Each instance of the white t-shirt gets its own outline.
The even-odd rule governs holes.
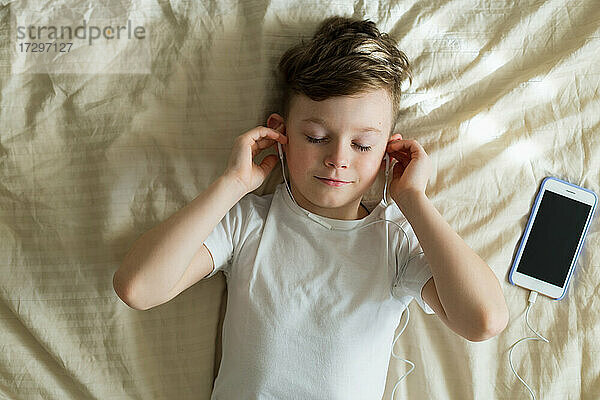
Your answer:
[[[432,274],[420,246],[411,226],[393,201],[386,207],[383,200],[365,218],[358,220],[341,220],[319,217],[340,230],[330,230],[308,217],[289,195],[284,183],[280,183],[273,194],[261,196],[249,193],[233,206],[204,242],[213,257],[215,268],[207,278],[222,270],[228,286],[227,307],[223,323],[221,364],[210,400],[275,399],[344,399],[382,399],[394,336],[403,311],[414,298],[427,314],[435,313],[421,298],[421,290]],[[410,255],[406,255],[408,244],[402,231],[392,222],[379,222],[360,229],[346,230],[383,218],[397,222],[410,238]],[[407,257],[410,261],[402,268]]]

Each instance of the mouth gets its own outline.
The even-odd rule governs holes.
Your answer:
[[[345,181],[337,180],[315,176],[316,178],[325,183],[330,185],[339,186],[347,184],[352,183],[351,181]]]

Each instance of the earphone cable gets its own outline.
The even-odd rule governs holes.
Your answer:
[[[532,290],[529,295],[528,304],[526,312],[526,323],[529,328],[537,337],[531,337],[523,338],[519,340],[511,346],[509,353],[509,358],[510,366],[513,372],[521,382],[527,389],[533,400],[536,400],[535,394],[532,390],[518,374],[514,368],[512,360],[512,353],[516,345],[522,342],[530,340],[543,341],[549,344],[549,340],[542,336],[531,327],[529,323],[529,312],[533,304],[535,303],[538,293]]]

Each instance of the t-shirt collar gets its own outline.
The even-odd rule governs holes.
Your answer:
[[[345,220],[329,218],[311,213],[328,224],[337,229],[348,230],[372,221],[379,213],[384,205],[382,199],[376,207],[366,216],[361,219],[353,220]],[[286,187],[285,182],[281,182],[277,187],[276,190],[279,196],[283,197],[284,203],[295,213],[306,218],[307,223],[312,223],[320,225],[318,222],[313,220],[306,215],[309,211],[298,205],[292,198]],[[328,228],[322,227],[326,229]]]

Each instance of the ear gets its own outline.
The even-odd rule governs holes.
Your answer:
[[[283,118],[279,114],[275,113],[273,113],[268,117],[267,122],[267,127],[278,131],[284,135],[286,135],[285,122]]]
[[[285,123],[283,117],[276,113],[273,113],[268,117],[267,122],[267,127],[278,131],[287,137]],[[287,150],[287,144],[283,144],[281,145],[285,158],[285,154]]]

